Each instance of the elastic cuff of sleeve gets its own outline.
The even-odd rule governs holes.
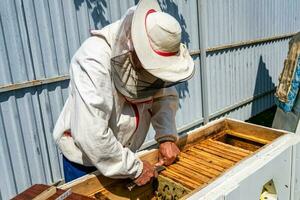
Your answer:
[[[165,135],[167,136],[162,136],[158,138],[156,138],[156,141],[159,143],[168,142],[166,141],[175,142],[178,140],[178,137],[174,135]]]
[[[143,163],[139,158],[139,166],[137,171],[134,177],[134,179],[138,178],[141,174],[143,169]]]

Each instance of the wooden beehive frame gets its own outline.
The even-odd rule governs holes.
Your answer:
[[[285,132],[273,129],[255,125],[235,120],[224,118],[222,118],[197,129],[182,137],[180,139],[177,143],[181,150],[187,149],[199,142],[209,138],[218,139],[217,137],[221,137],[222,134],[228,134],[234,137],[242,138],[265,145],[270,143],[277,138],[285,133]],[[136,198],[140,194],[146,194],[146,191],[151,190],[151,186],[139,187],[134,191],[134,194],[123,194],[123,192],[118,191],[118,196],[113,196],[116,194],[112,194],[118,189],[118,185],[124,185],[125,183],[121,181],[107,178],[102,176],[95,172],[95,173],[85,176],[74,181],[66,184],[59,188],[65,189],[72,188],[73,192],[81,194],[88,196],[93,196],[102,192],[106,193],[110,197],[116,199],[121,199]],[[152,164],[156,163],[158,159],[158,155],[157,150],[150,150],[140,156],[142,160],[146,160]],[[195,189],[197,191],[204,187],[209,182]],[[167,171],[162,173],[167,174]],[[109,188],[109,193],[106,189]]]

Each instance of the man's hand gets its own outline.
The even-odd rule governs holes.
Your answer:
[[[157,171],[156,172],[155,167],[148,162],[146,161],[142,161],[143,163],[143,169],[141,174],[138,178],[133,181],[139,186],[145,185],[147,183],[151,181],[151,179],[158,176]]]
[[[177,146],[174,142],[167,141],[160,144],[159,149],[159,162],[154,165],[159,166],[165,165],[167,166],[172,164],[176,159],[178,155],[180,152],[179,148]]]

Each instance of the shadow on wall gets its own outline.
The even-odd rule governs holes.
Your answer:
[[[266,64],[264,60],[262,54],[259,59],[258,68],[256,77],[254,93],[253,96],[261,95],[266,92],[275,88],[275,84],[273,83],[272,78],[269,73],[269,71],[266,66]],[[257,115],[258,113],[262,111],[261,109],[263,105],[262,106],[260,99],[262,98],[260,98],[253,101],[251,112],[251,116]],[[270,107],[266,107],[265,109],[269,108]]]
[[[172,0],[159,0],[160,5],[162,10],[165,12],[169,13],[171,15],[178,21],[181,26],[182,32],[182,41],[188,48],[190,41],[190,37],[187,31],[187,25],[185,20],[183,16],[179,11],[177,4]],[[189,90],[188,87],[188,83],[186,80],[185,82],[178,84],[175,86],[178,93],[180,99],[184,99],[187,97],[185,96],[190,96]],[[181,107],[181,105],[178,106]]]
[[[74,0],[75,7],[77,11],[78,11],[83,4],[85,2],[89,10],[91,10],[91,15],[94,25],[95,29],[99,29],[109,24],[110,22],[106,19],[105,12],[106,8],[107,10],[107,1],[105,0]]]

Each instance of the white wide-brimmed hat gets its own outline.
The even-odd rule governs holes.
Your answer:
[[[185,81],[192,77],[194,73],[194,63],[185,45],[181,43],[181,28],[177,20],[169,14],[162,12],[157,0],[140,0],[134,13],[132,22],[131,33],[133,45],[137,55],[144,68],[153,75],[165,81],[172,82]]]

